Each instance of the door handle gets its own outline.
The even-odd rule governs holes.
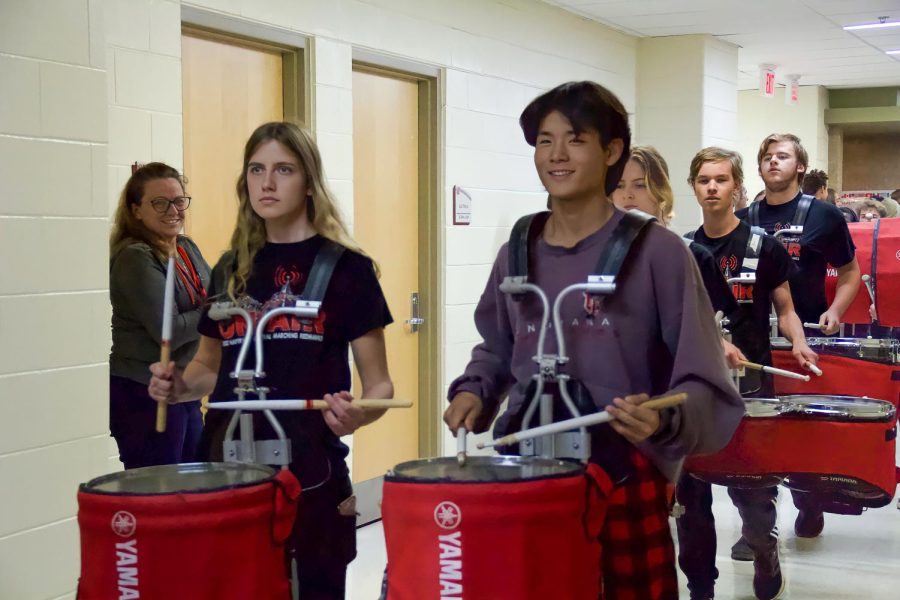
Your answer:
[[[425,323],[425,319],[419,316],[419,295],[416,291],[411,294],[411,305],[410,318],[404,322],[409,325],[411,333],[417,333],[420,326]]]

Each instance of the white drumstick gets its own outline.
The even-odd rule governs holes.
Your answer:
[[[164,292],[163,317],[161,330],[160,359],[163,368],[167,367],[170,360],[173,316],[174,312],[174,293],[175,261],[174,254],[170,254],[168,258]],[[165,403],[157,403],[156,422],[156,431],[162,433],[166,431],[167,421],[167,407]]]
[[[613,419],[612,415],[605,410],[599,412],[521,431],[486,442],[479,442],[476,447],[480,449],[491,447],[514,444],[529,439],[559,433],[573,429],[605,423]],[[656,410],[666,407],[680,404],[687,400],[688,396],[685,392],[651,399],[640,406]]]
[[[462,425],[457,432],[457,458],[459,466],[465,466],[467,458],[467,429]]]
[[[823,371],[816,365],[810,362],[808,362],[805,366],[816,375],[818,376],[822,376],[823,375]]]
[[[764,365],[747,361],[741,361],[741,363],[744,367],[765,372],[771,374],[805,381],[809,381],[810,377],[807,375]]]
[[[324,410],[329,408],[328,404],[323,400],[288,399],[284,400],[272,399],[274,400],[244,400],[213,402],[209,403],[208,408],[213,409],[242,410]],[[412,406],[412,401],[392,399],[355,399],[350,402],[355,406],[366,409],[408,408]]]
[[[815,323],[804,322],[803,324],[802,322],[803,327],[811,329],[815,329],[824,330],[826,326]]]

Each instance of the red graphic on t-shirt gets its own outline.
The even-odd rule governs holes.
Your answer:
[[[219,321],[218,324],[219,332],[223,340],[229,340],[235,337],[244,337],[247,329],[245,319],[238,317],[233,317],[232,319],[225,321]]]
[[[284,314],[274,317],[267,322],[265,333],[288,332],[296,332],[320,335],[324,335],[324,324],[326,319],[326,315],[324,311],[320,310],[319,315],[315,320],[309,319],[301,319],[293,315]]]
[[[283,287],[286,283],[290,282],[292,288],[301,281],[301,276],[299,271],[296,266],[291,266],[287,268],[280,265],[275,269],[275,285],[279,288]]]
[[[731,285],[732,292],[736,300],[740,302],[745,301],[749,302],[753,300],[753,286],[736,283]]]
[[[602,304],[602,296],[592,294],[585,292],[583,293],[584,301],[583,305],[586,315],[590,317],[597,316],[600,312]]]
[[[727,270],[732,272],[737,269],[737,259],[735,255],[731,255],[728,257],[722,256],[719,261],[720,270],[724,273]]]

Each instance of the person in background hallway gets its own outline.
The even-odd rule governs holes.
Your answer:
[[[853,209],[859,218],[859,221],[864,222],[877,220],[881,218],[885,218],[887,214],[886,208],[882,202],[871,198],[867,198],[854,203]]]
[[[319,152],[310,133],[291,123],[275,122],[259,126],[247,141],[237,185],[238,219],[229,249],[214,267],[209,297],[218,301],[230,301],[249,311],[257,320],[269,310],[298,299],[311,275],[314,260],[322,251],[339,255],[316,320],[289,315],[269,321],[266,332],[297,335],[272,335],[266,344],[265,379],[258,382],[270,388],[269,399],[325,399],[330,409],[323,411],[283,411],[277,416],[291,442],[291,471],[299,478],[303,492],[287,552],[296,558],[300,597],[306,600],[339,600],[345,597],[346,568],[356,555],[356,511],[346,459],[349,448],[339,440],[380,417],[385,410],[366,410],[352,404],[348,349],[360,376],[362,398],[391,398],[394,392],[387,365],[383,328],[393,321],[378,281],[376,265],[350,237],[327,186]],[[237,318],[215,322],[204,312],[199,323],[201,338],[198,353],[183,373],[169,365],[154,364],[149,394],[159,402],[190,402],[209,393],[211,402],[234,399],[235,380],[231,377],[245,332]],[[222,445],[231,412],[216,409],[207,415],[200,451],[202,460],[222,461]],[[275,433],[262,414],[254,414],[256,439],[275,439]]]
[[[898,204],[898,200],[900,200],[900,189],[893,191],[890,196],[882,200],[886,211],[885,218],[894,218],[900,216],[900,204]]]
[[[788,279],[795,267],[789,255],[776,239],[750,227],[735,216],[732,208],[733,200],[743,179],[742,159],[738,153],[715,147],[707,147],[696,154],[691,163],[688,183],[692,186],[703,215],[703,224],[691,237],[712,253],[721,269],[720,278],[735,278],[745,273],[754,275],[754,283],[733,282],[734,297],[744,300],[738,314],[730,317],[734,345],[740,348],[740,359],[771,366],[769,312],[774,304],[780,330],[793,344],[792,352],[801,370],[817,362],[817,356],[806,344],[802,324],[793,309]],[[780,594],[786,584],[779,563],[776,507],[778,487],[772,486],[763,488],[728,488],[729,495],[739,510],[742,521],[742,536],[731,552],[732,559],[754,561],[753,589],[758,600],[771,600]],[[685,511],[677,522],[679,541],[679,563],[687,577],[692,599],[713,599],[713,587],[718,574],[715,566],[716,540],[710,484],[685,474],[678,483],[677,496]],[[741,380],[741,393],[746,397],[774,397],[775,391],[770,375],[748,370]],[[741,452],[752,453],[757,449],[747,446]]]
[[[791,134],[770,134],[761,143],[757,158],[758,169],[766,187],[766,198],[736,214],[752,226],[760,226],[770,235],[793,226],[802,228],[802,234],[789,233],[778,237],[798,267],[790,279],[790,287],[795,309],[802,322],[819,323],[818,329],[807,331],[807,335],[832,335],[838,332],[842,316],[855,297],[861,281],[860,269],[855,256],[855,247],[843,216],[837,208],[803,194],[800,187],[808,166],[808,156],[799,139]],[[794,532],[801,537],[817,537],[824,526],[824,515],[818,500],[814,494],[793,492],[793,500],[799,511]],[[835,298],[829,306],[825,293],[826,266],[830,264],[837,269],[838,277]]]
[[[828,196],[827,186],[828,176],[824,171],[813,169],[804,175],[802,182],[801,188],[804,194],[811,196],[821,201],[826,201]]]
[[[671,188],[668,166],[665,160],[655,148],[648,146],[636,146],[631,148],[631,153],[620,180],[611,197],[615,206],[622,210],[638,209],[657,218],[658,222],[668,228],[674,214],[674,194]],[[724,316],[729,317],[738,311],[738,305],[721,273],[713,255],[702,245],[689,241],[689,248],[698,266],[701,278],[715,312],[721,311]],[[726,358],[737,355],[740,351],[723,337],[721,339]]]
[[[133,172],[122,191],[114,219],[110,242],[110,295],[112,307],[112,347],[110,357],[110,432],[117,442],[120,458],[126,469],[147,466],[195,461],[202,423],[199,401],[168,407],[166,432],[158,434],[155,429],[157,404],[147,394],[151,364],[159,360],[166,273],[169,253],[174,253],[177,270],[170,358],[182,370],[193,357],[198,345],[197,326],[205,299],[210,270],[194,242],[180,233],[191,198],[186,194],[182,177],[173,167],[154,161]]]
[[[827,188],[827,195],[824,201],[829,204],[836,206],[837,191],[833,188]]]

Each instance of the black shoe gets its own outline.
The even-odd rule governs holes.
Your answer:
[[[752,561],[754,558],[754,554],[752,550],[743,535],[731,548],[731,559],[738,561]]]
[[[778,600],[785,589],[786,581],[781,571],[777,551],[768,556],[754,561],[754,575],[753,584],[754,592],[758,600]]]
[[[690,592],[690,600],[714,600],[714,592],[711,590],[707,591],[701,592]]]
[[[815,510],[807,510],[801,509],[795,521],[795,533],[798,537],[807,538],[814,538],[820,535],[824,527],[824,515],[821,511]]]

